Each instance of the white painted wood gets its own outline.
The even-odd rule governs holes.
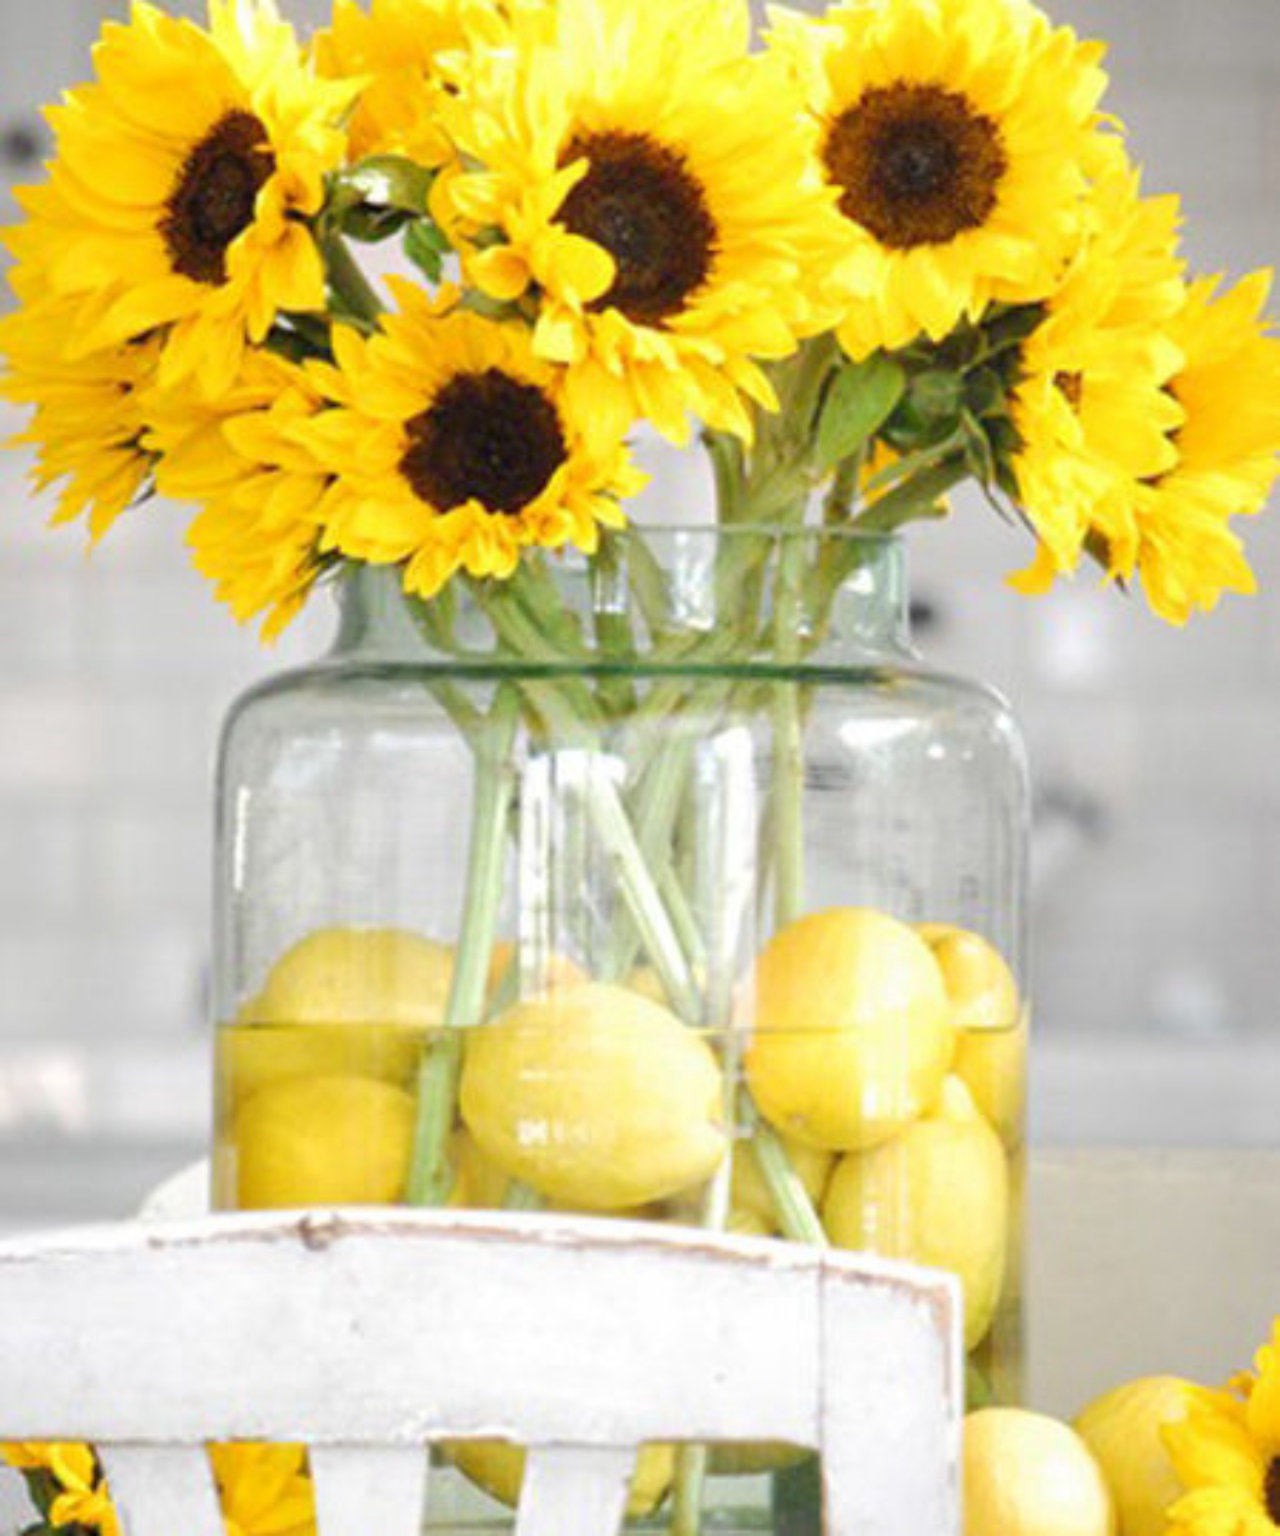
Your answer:
[[[650,1441],[778,1440],[822,1449],[829,1470],[835,1536],[861,1536],[871,1515],[889,1536],[948,1536],[957,1530],[953,1492],[959,1410],[958,1287],[952,1278],[885,1261],[672,1227],[556,1216],[354,1209],[340,1212],[270,1213],[104,1228],[0,1244],[0,1318],[20,1321],[0,1334],[0,1439],[85,1439],[118,1458],[112,1447],[242,1440],[301,1441],[313,1448],[322,1487],[321,1536],[400,1536],[421,1507],[423,1443],[444,1438],[496,1437],[535,1447],[521,1536],[604,1536],[619,1509],[635,1448]],[[174,1536],[172,1483],[161,1478],[165,1520],[138,1504],[131,1536]],[[394,1516],[366,1503],[383,1483],[396,1488]],[[124,1478],[135,1500],[145,1494],[126,1452]],[[371,1445],[397,1458],[358,1466]],[[886,1510],[866,1491],[873,1486],[902,1507]],[[75,1349],[66,1348],[69,1317],[75,1317]]]
[[[516,1527],[516,1536],[616,1536],[623,1520],[636,1454],[633,1448],[534,1446],[529,1450]]]
[[[146,1221],[180,1220],[208,1214],[210,1210],[211,1180],[211,1165],[207,1159],[186,1166],[162,1182],[148,1193],[138,1211],[138,1219]]]
[[[429,1464],[428,1449],[394,1449],[377,1446],[339,1447],[315,1447],[310,1454],[310,1465],[315,1486],[318,1526],[325,1536],[404,1536],[420,1536]]]
[[[960,1329],[961,1309],[955,1293],[932,1289],[906,1276],[886,1276],[871,1282],[834,1266],[823,1275],[821,1363],[823,1470],[827,1536],[929,1536],[960,1529],[959,1458],[964,1376]]]
[[[224,1536],[225,1530],[209,1462],[203,1447],[103,1445],[97,1447],[114,1507],[121,1523],[123,1536],[173,1536],[181,1530],[183,1536]],[[126,1381],[110,1384],[106,1390],[129,1391]],[[162,1425],[157,1421],[157,1431],[162,1433]]]

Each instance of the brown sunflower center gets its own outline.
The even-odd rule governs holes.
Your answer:
[[[226,250],[239,234],[253,222],[258,191],[276,171],[265,125],[254,115],[240,110],[226,114],[189,155],[167,204],[165,217],[160,227],[174,271],[198,282],[216,285],[226,281]]]
[[[963,232],[984,225],[995,205],[1007,166],[1000,130],[962,95],[937,86],[898,84],[869,90],[830,126],[823,155],[830,178],[843,189],[839,207],[846,217],[866,227],[883,244],[896,250],[949,242]]]
[[[1280,1455],[1271,1459],[1264,1477],[1263,1501],[1268,1515],[1274,1524],[1280,1527]]]
[[[1084,387],[1084,375],[1079,371],[1070,372],[1064,371],[1056,374],[1053,383],[1074,410],[1079,411],[1082,402]]]
[[[432,405],[408,423],[408,445],[401,461],[401,471],[419,497],[444,512],[475,499],[491,512],[516,515],[537,498],[569,455],[557,409],[540,389],[492,368],[483,372],[459,374],[440,393]]]
[[[607,132],[575,137],[564,154],[563,164],[586,157],[590,168],[566,198],[558,217],[567,228],[607,249],[618,268],[611,288],[592,305],[592,309],[616,308],[636,323],[656,326],[681,311],[689,297],[707,281],[716,249],[717,232],[702,189],[680,153],[639,133]]]

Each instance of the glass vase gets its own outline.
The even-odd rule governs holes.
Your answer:
[[[1028,790],[1021,738],[1004,702],[985,688],[926,670],[910,644],[903,546],[894,539],[832,532],[694,528],[617,535],[594,559],[535,557],[509,582],[456,584],[430,604],[404,597],[398,571],[358,568],[343,579],[339,638],[323,660],[254,689],[234,707],[223,738],[218,805],[216,1204],[224,1209],[396,1203],[557,1211],[671,1222],[885,1253],[955,1270],[964,1282],[970,1403],[1017,1400],[1021,1371],[1020,1240],[1027,1019],[1024,949]],[[638,1519],[676,1504],[676,1529],[693,1530],[700,1509],[735,1508],[751,1526],[801,1531],[805,1472],[787,1447],[732,1447],[706,1455],[652,1448],[640,1465],[631,1512]],[[519,1487],[519,1453],[494,1445],[447,1448],[496,1521]]]

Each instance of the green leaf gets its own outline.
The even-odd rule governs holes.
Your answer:
[[[404,241],[405,255],[432,281],[438,283],[443,275],[445,254],[450,250],[448,240],[432,221],[425,219],[418,219],[408,228]]]
[[[989,486],[995,481],[996,473],[995,459],[990,442],[980,422],[966,410],[961,415],[964,432],[964,451],[966,460],[975,478],[984,486]]]
[[[426,214],[430,190],[436,173],[403,156],[382,155],[369,157],[335,175],[333,202],[340,212],[361,204],[380,208],[397,209],[416,215]]]
[[[818,461],[824,471],[831,469],[863,448],[890,416],[901,399],[906,387],[906,375],[898,362],[883,353],[878,353],[861,363],[847,365],[837,373],[825,400],[818,425],[817,442]]]
[[[930,423],[954,423],[963,401],[965,384],[963,376],[955,371],[929,370],[911,379],[908,398],[921,419]]]

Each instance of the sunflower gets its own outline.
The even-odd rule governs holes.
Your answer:
[[[963,318],[977,321],[992,303],[1037,303],[1052,294],[1081,232],[1081,202],[1097,103],[1105,86],[1101,45],[1083,42],[1020,0],[847,0],[820,22],[778,11],[769,45],[799,81],[821,130],[820,159],[826,178],[838,193],[852,298],[838,332],[845,349],[856,359],[910,342],[921,333],[938,342]]]
[[[65,523],[85,516],[95,542],[145,491],[154,463],[143,442],[144,418],[141,398],[155,378],[160,352],[159,339],[150,337],[76,355],[81,318],[78,306],[63,299],[44,296],[20,274],[16,280],[26,304],[0,321],[0,354],[6,363],[0,391],[7,400],[33,408],[29,425],[13,441],[35,447],[37,459],[31,477],[38,491],[62,481],[54,523]]]
[[[1176,198],[1142,198],[1139,175],[1116,141],[1106,141],[1085,207],[1088,236],[1046,307],[1045,318],[1023,346],[1019,381],[1009,405],[1020,443],[1012,462],[1021,505],[1041,541],[1036,563],[1012,583],[1025,592],[1043,591],[1056,575],[1074,570],[1085,547],[1102,556],[1111,576],[1132,577],[1139,550],[1136,509],[1141,484],[1169,470],[1177,458],[1170,436],[1181,424],[1184,411],[1167,388],[1183,358],[1167,327],[1183,302],[1182,264],[1177,255],[1179,208]]]
[[[227,1536],[316,1536],[315,1490],[305,1468],[306,1453],[302,1446],[237,1443],[211,1447],[209,1454],[219,1489]]]
[[[1168,386],[1184,417],[1171,439],[1176,463],[1141,489],[1137,511],[1139,538],[1138,567],[1149,604],[1162,617],[1175,624],[1185,623],[1194,609],[1212,610],[1223,592],[1254,593],[1257,585],[1230,519],[1257,513],[1265,507],[1276,479],[1280,432],[1280,343],[1262,317],[1271,287],[1272,272],[1259,271],[1222,294],[1215,278],[1193,282],[1169,331],[1184,360]]]
[[[617,500],[638,491],[644,480],[630,465],[625,446],[599,414],[575,408],[565,388],[565,372],[535,357],[526,326],[494,322],[453,308],[456,296],[447,290],[434,301],[415,285],[392,278],[389,283],[402,309],[384,319],[384,332],[367,340],[341,327],[335,334],[336,366],[311,364],[312,376],[335,406],[301,425],[294,437],[333,477],[321,505],[325,551],[375,563],[406,563],[405,589],[429,598],[460,568],[475,576],[510,576],[524,546],[596,548],[600,526],[620,526],[624,519]]]
[[[373,0],[367,12],[353,0],[336,0],[331,26],[315,36],[312,51],[320,74],[327,79],[362,79],[361,95],[348,125],[351,158],[358,159],[377,154],[401,154],[432,170],[453,162],[454,150],[441,122],[440,112],[447,86],[439,67],[440,57],[491,34],[496,40],[499,11],[489,0]]]
[[[167,381],[195,373],[208,394],[226,388],[238,371],[246,341],[261,341],[279,311],[321,310],[325,301],[324,265],[305,220],[323,206],[325,174],[345,156],[345,137],[336,125],[358,88],[357,83],[320,81],[306,63],[291,28],[279,19],[272,0],[210,0],[209,31],[136,0],[129,24],[108,24],[95,51],[96,78],[49,111],[58,149],[49,181],[20,194],[30,220],[8,240],[21,262],[40,269],[53,295],[86,305],[79,346],[85,352],[118,346],[138,336],[165,329],[162,371]]]
[[[538,357],[573,367],[572,391],[619,422],[644,416],[674,442],[688,438],[687,411],[714,427],[751,437],[749,401],[777,403],[759,361],[790,355],[800,337],[827,328],[834,317],[821,293],[840,232],[833,196],[816,173],[815,135],[790,84],[773,62],[748,55],[749,17],[743,0],[562,0],[557,7],[513,7],[508,47],[476,49],[459,71],[446,122],[468,169],[440,178],[434,203],[438,217],[470,246],[463,262],[468,278],[495,300],[537,302],[533,344]]]
[[[294,437],[299,426],[320,410],[322,398],[302,368],[270,353],[252,351],[236,384],[214,404],[188,386],[152,390],[143,402],[147,420],[145,444],[155,459],[156,490],[168,498],[202,505],[187,536],[196,569],[215,582],[218,595],[242,622],[266,611],[263,638],[274,638],[299,612],[326,564],[319,552],[318,507],[329,477]]]
[[[121,1529],[113,1508],[95,1456],[89,1447],[81,1444],[20,1442],[0,1446],[0,1458],[15,1469],[28,1473],[43,1474],[49,1485],[48,1520],[53,1527],[73,1526],[77,1528],[101,1532],[101,1536],[121,1536]]]
[[[1161,1429],[1176,1470],[1187,1492],[1169,1509],[1168,1536],[1274,1536],[1280,1528],[1280,1323],[1277,1319],[1271,1343],[1258,1353],[1256,1377],[1247,1380],[1245,1402],[1228,1393],[1199,1390],[1185,1419]]]

